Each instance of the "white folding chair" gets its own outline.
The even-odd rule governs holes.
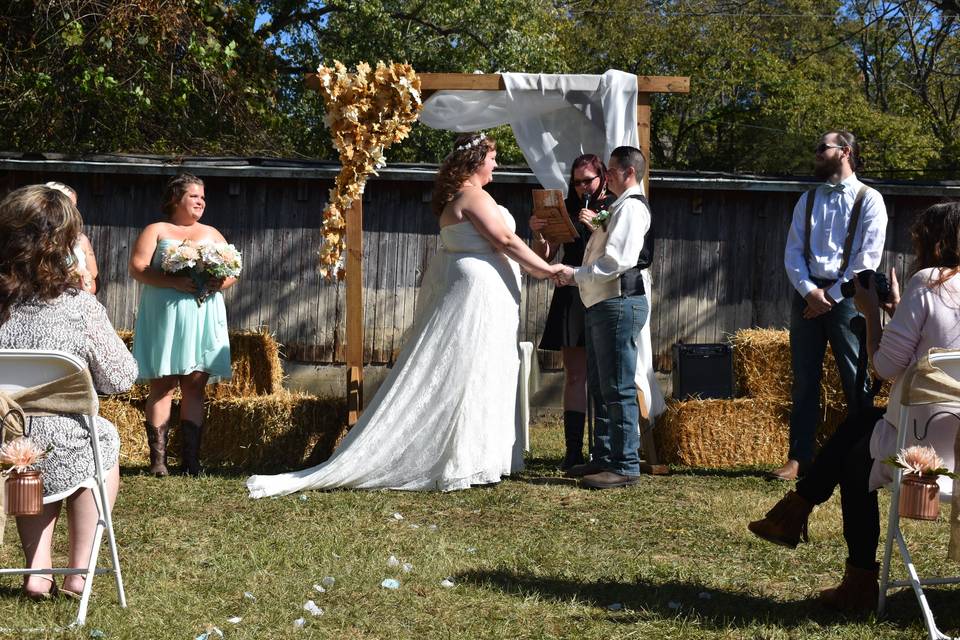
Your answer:
[[[15,568],[0,569],[0,575],[28,575],[32,574],[85,575],[85,584],[81,596],[77,617],[70,627],[84,626],[95,574],[114,574],[120,607],[126,607],[126,600],[101,458],[96,417],[98,400],[89,372],[84,363],[71,354],[59,351],[17,350],[0,349],[0,391],[15,397],[18,392],[73,376],[83,377],[79,383],[86,387],[84,394],[89,409],[84,420],[89,431],[94,463],[94,476],[84,481],[79,487],[91,489],[99,515],[94,536],[88,564],[86,568],[41,568],[37,569]],[[109,568],[97,568],[98,557],[104,531],[106,532],[112,563]],[[46,497],[43,501],[45,505],[67,498],[74,490]],[[0,628],[0,632],[10,632]]]
[[[887,593],[892,589],[908,586],[912,588],[919,603],[930,640],[954,640],[951,636],[946,635],[937,628],[932,611],[923,591],[923,586],[960,583],[960,576],[920,578],[914,565],[899,523],[899,500],[903,470],[896,468],[894,475],[883,562],[881,568],[878,613],[883,614]],[[927,357],[906,371],[901,393],[901,407],[898,424],[897,451],[905,447],[908,429],[908,415],[910,407],[922,405],[960,402],[960,350],[931,350]],[[890,580],[890,566],[894,540],[901,556],[909,577],[905,580]],[[925,359],[934,367],[940,370],[939,379],[931,383],[921,371]],[[949,503],[951,495],[941,491],[941,500]],[[955,460],[955,468],[959,466]]]

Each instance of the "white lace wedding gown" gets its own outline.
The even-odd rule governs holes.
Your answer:
[[[395,365],[360,418],[328,461],[310,469],[270,476],[251,476],[246,482],[252,498],[289,494],[307,489],[346,488],[450,491],[498,481],[523,463],[513,455],[519,361],[517,340],[520,292],[518,264],[493,249],[469,221],[440,229],[441,248],[423,278],[415,321]],[[505,208],[499,207],[511,231],[516,222]]]

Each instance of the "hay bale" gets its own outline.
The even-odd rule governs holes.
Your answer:
[[[200,460],[208,467],[229,466],[249,470],[268,470],[300,468],[321,462],[331,455],[336,445],[346,432],[344,399],[321,398],[281,390],[280,393],[262,396],[211,399],[207,401],[205,427]],[[150,461],[144,428],[144,402],[118,396],[100,398],[100,414],[117,427],[121,442],[121,465],[127,467],[146,466]],[[177,466],[180,447],[180,430],[175,427],[171,430],[168,452],[171,465]],[[179,425],[179,405],[173,402],[171,424]]]
[[[146,438],[143,425],[145,419],[144,414],[144,402],[123,397],[122,396],[100,397],[99,408],[99,414],[108,420],[116,426],[120,437],[120,460],[121,466],[139,466],[147,464],[149,460]]]
[[[280,346],[271,334],[265,329],[229,331],[231,354],[232,376],[230,381],[214,384],[207,389],[207,397],[212,398],[244,397],[273,394],[282,390],[283,372],[280,354]],[[133,400],[145,400],[149,391],[149,384],[141,383],[135,385],[125,396]],[[132,350],[133,332],[129,330],[116,331],[128,348]]]
[[[670,401],[654,432],[657,444],[657,451],[665,463],[710,468],[781,464],[786,459],[789,446],[789,421],[790,403],[765,398],[740,398],[731,400],[704,400]],[[841,404],[831,403],[824,405],[816,437],[817,446],[822,445],[846,417],[846,408]]]
[[[767,329],[743,329],[737,331],[731,338],[734,354],[734,365],[735,379],[739,396],[753,398],[766,398],[789,402],[792,377],[789,335],[788,331]]]
[[[327,458],[346,431],[345,418],[345,400],[341,398],[320,398],[313,396],[283,391],[266,396],[221,398],[211,399],[207,404],[206,428],[200,458],[207,466],[228,465],[250,470],[285,468],[301,468],[309,463],[317,463]]]
[[[264,329],[249,331],[230,331],[230,338],[232,377],[230,381],[216,384],[206,394],[211,398],[233,398],[276,394],[282,390],[283,373],[279,345],[271,334]]]
[[[789,331],[768,329],[743,329],[736,332],[731,339],[734,349],[734,366],[736,383],[741,397],[770,399],[779,402],[790,402],[793,381],[789,337]],[[835,359],[829,345],[824,359],[820,393],[822,406],[846,403]]]
[[[739,398],[731,400],[704,400],[670,401],[654,432],[658,454],[664,463],[698,467],[719,468],[740,465],[773,464],[782,462],[787,452],[789,436],[783,426],[789,410],[789,404],[768,399]]]

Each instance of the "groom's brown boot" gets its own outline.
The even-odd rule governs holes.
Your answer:
[[[598,473],[605,469],[592,461],[581,464],[575,465],[566,470],[564,476],[572,478],[579,478],[588,475]]]

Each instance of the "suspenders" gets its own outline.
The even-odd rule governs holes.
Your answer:
[[[856,195],[848,226],[841,256],[841,265],[838,272],[840,278],[847,268],[852,250],[854,237],[861,213],[864,197],[868,188],[865,184],[861,186]],[[805,238],[804,247],[804,258],[809,270],[811,255],[811,234],[813,207],[817,188],[809,190],[806,194]]]

